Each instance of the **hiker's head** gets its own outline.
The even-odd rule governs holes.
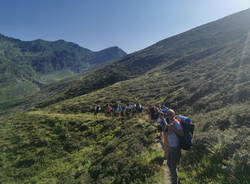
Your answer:
[[[171,119],[169,120],[174,119],[175,115],[175,111],[173,109],[169,109],[167,113],[167,114],[168,119]]]
[[[161,111],[159,115],[162,120],[164,117],[164,113],[162,112]]]

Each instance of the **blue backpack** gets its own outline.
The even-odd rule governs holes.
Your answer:
[[[184,136],[182,137],[180,137],[180,147],[185,150],[189,150],[190,149],[192,145],[192,141],[194,129],[195,127],[193,123],[192,125],[191,119],[187,117],[180,115],[179,114],[176,118],[180,123],[182,127],[184,134]]]

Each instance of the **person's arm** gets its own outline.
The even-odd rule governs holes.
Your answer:
[[[167,122],[168,121],[164,121],[164,124],[167,131],[168,129],[169,125],[170,126]]]
[[[176,125],[172,124],[170,125],[175,133],[180,136],[183,137],[184,135],[183,129],[181,127],[179,130],[174,126]],[[180,126],[182,125],[177,125]]]

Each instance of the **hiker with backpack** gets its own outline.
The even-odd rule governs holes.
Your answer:
[[[165,119],[164,114],[163,112],[160,112],[160,116],[157,121],[158,121],[158,129],[160,132],[160,138],[163,146],[162,147],[164,151],[164,160],[167,160],[168,152],[168,137],[167,132],[168,130],[166,125],[164,124],[166,123],[168,124],[167,120]]]
[[[120,104],[118,104],[117,109],[117,116],[120,117],[121,115],[122,109],[122,105]]]
[[[101,107],[97,105],[95,105],[94,110],[94,115],[96,119],[98,117],[98,113],[101,111]]]
[[[125,115],[128,120],[129,112],[129,108],[128,110],[129,104],[126,104],[124,110],[124,117]]]
[[[169,108],[167,115],[167,116],[169,123],[166,122],[164,123],[168,130],[167,129],[168,139],[168,151],[167,164],[169,168],[171,177],[172,184],[178,184],[177,166],[179,163],[181,155],[180,140],[180,138],[184,136],[184,133],[181,125],[179,121],[175,118],[175,114],[174,110],[170,109]]]
[[[159,112],[157,108],[153,106],[151,106],[150,109],[150,123],[153,125],[154,122],[157,121],[157,120],[159,116]]]
[[[143,104],[139,104],[140,108],[140,111],[138,112],[142,113],[144,110],[144,105]]]

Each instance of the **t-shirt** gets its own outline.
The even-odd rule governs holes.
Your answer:
[[[109,106],[108,105],[107,112],[111,112],[112,108]]]
[[[180,143],[179,142],[179,138],[178,136],[174,131],[172,127],[169,127],[168,130],[168,137],[169,147],[178,147]],[[171,123],[173,123],[175,128],[178,130],[182,130],[182,127],[178,120],[175,120]]]

